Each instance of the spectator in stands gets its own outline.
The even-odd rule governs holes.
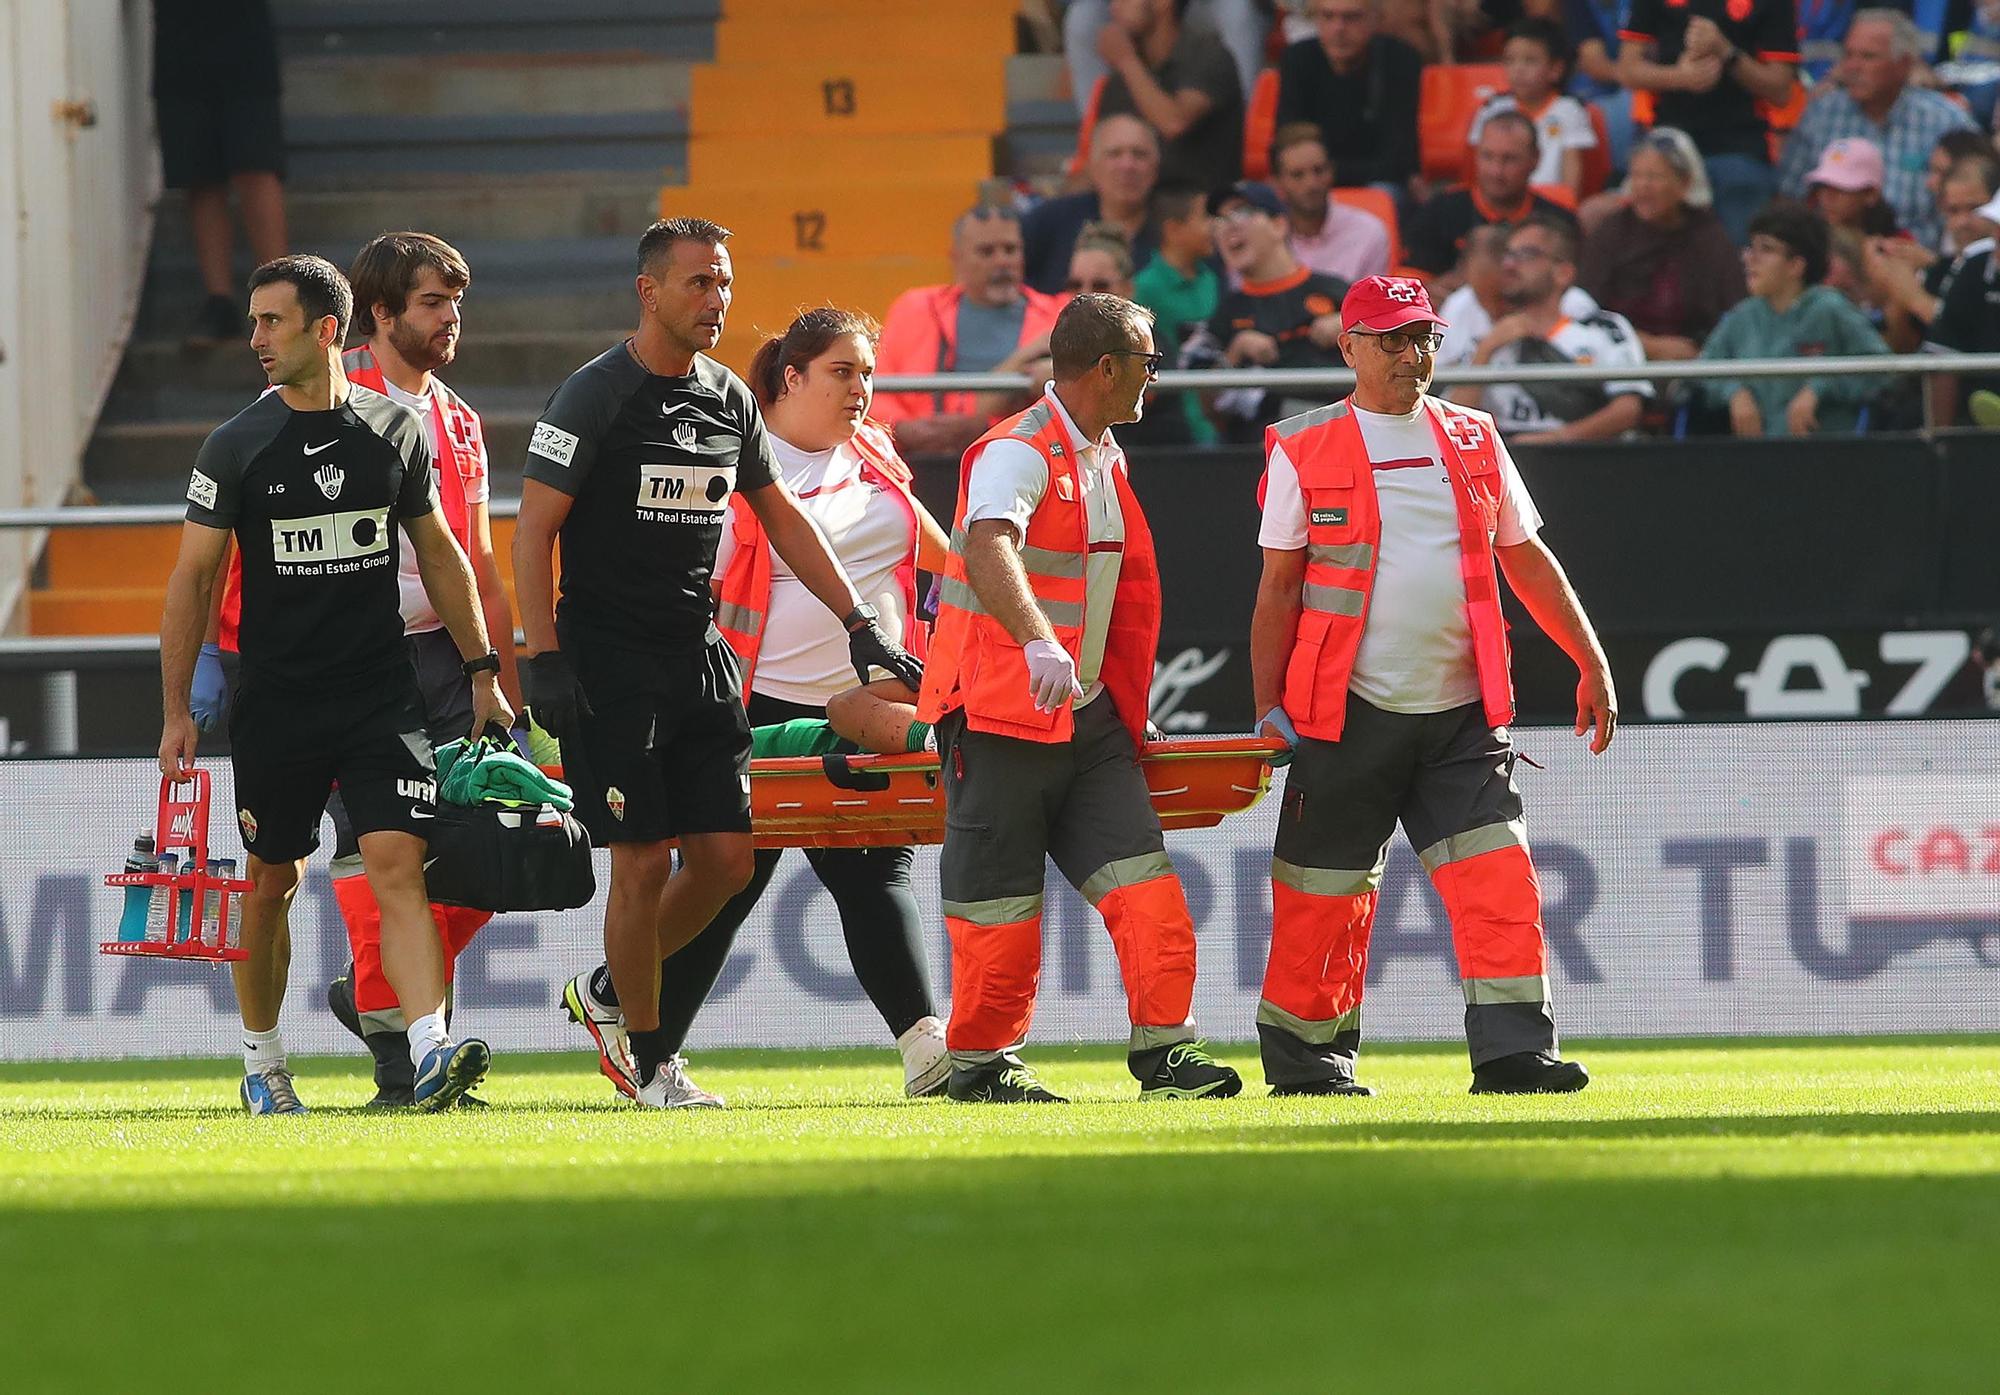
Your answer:
[[[1846,229],[1866,237],[1890,237],[1898,232],[1896,216],[1883,199],[1884,165],[1881,151],[1871,142],[1855,136],[1832,142],[1807,178],[1807,203],[1835,229]]]
[[[1723,362],[1751,359],[1887,354],[1887,344],[1848,299],[1821,282],[1827,272],[1829,235],[1825,220],[1802,204],[1781,199],[1752,219],[1749,243],[1741,255],[1750,295],[1724,315],[1702,347],[1701,359]],[[1740,436],[1801,436],[1855,431],[1859,412],[1883,384],[1875,376],[1826,376],[1811,378],[1696,379],[1697,390],[1712,407],[1726,407],[1733,434]]]
[[[1343,204],[1332,196],[1334,172],[1318,127],[1307,121],[1278,128],[1271,146],[1271,183],[1285,205],[1293,255],[1310,269],[1349,282],[1390,271],[1391,241],[1389,229],[1375,214]]]
[[[1133,262],[1131,246],[1120,229],[1108,223],[1086,224],[1076,237],[1063,289],[1067,294],[1090,293],[1108,293],[1130,300],[1133,293]]]
[[[1951,268],[1924,341],[1924,348],[1931,352],[2000,353],[2000,266],[1995,266],[1995,233],[2000,231],[2000,198],[1995,198],[1972,215],[1983,227],[1986,235],[1969,244]],[[2000,380],[1989,378],[1962,379],[1957,374],[1935,374],[1927,379],[1933,423],[1942,427],[1957,424],[1973,394],[1986,395],[2000,388]]]
[[[1437,355],[1438,367],[1455,367],[1469,363],[1481,341],[1508,310],[1505,294],[1505,253],[1512,228],[1489,223],[1469,232],[1460,267],[1463,282],[1439,307],[1439,314],[1444,323],[1443,340]],[[1597,302],[1573,281],[1559,298],[1560,313],[1576,320],[1598,312]]]
[[[1616,55],[1630,0],[1565,0],[1564,23],[1576,56],[1570,87],[1571,94],[1595,107],[1603,115],[1610,146],[1610,163],[1613,170],[1624,170],[1634,135],[1633,96],[1620,80]]]
[[[1009,207],[978,206],[954,223],[952,250],[954,282],[904,291],[891,305],[877,350],[876,371],[882,376],[969,372],[1026,373],[1039,382],[1048,372],[1048,336],[1065,298],[1046,295],[1023,284],[1023,247],[1018,217]],[[1016,410],[1028,393],[878,393],[874,403],[874,417],[892,429],[905,454],[958,454],[999,418]]]
[[[1501,111],[1489,115],[1475,150],[1473,183],[1443,192],[1422,206],[1410,223],[1405,239],[1407,262],[1426,273],[1434,288],[1443,283],[1455,288],[1458,280],[1457,266],[1469,231],[1484,224],[1519,225],[1539,209],[1574,222],[1574,216],[1555,202],[1530,190],[1530,177],[1539,162],[1538,136],[1533,122],[1520,111]]]
[[[1503,293],[1509,312],[1495,320],[1470,359],[1473,365],[1585,363],[1600,366],[1644,366],[1645,356],[1633,327],[1622,316],[1599,309],[1575,318],[1564,309],[1564,297],[1574,284],[1580,240],[1574,223],[1538,214],[1509,232],[1504,258]],[[1595,383],[1508,383],[1454,388],[1452,398],[1490,412],[1512,443],[1523,444],[1617,438],[1636,429],[1653,390],[1650,382],[1636,378]]]
[[[1178,362],[1185,342],[1214,316],[1220,297],[1220,279],[1211,264],[1216,248],[1203,194],[1184,186],[1168,186],[1155,193],[1154,220],[1159,230],[1159,247],[1153,258],[1135,275],[1133,299],[1154,313],[1155,346],[1173,362]],[[1164,395],[1161,410],[1178,410],[1188,422],[1190,438],[1196,444],[1213,444],[1219,437],[1194,394],[1182,391]]]
[[[1765,111],[1783,107],[1793,94],[1798,58],[1795,0],[1632,0],[1620,46],[1619,71],[1625,86],[1651,95],[1656,123],[1687,132],[1702,155],[1712,188],[1714,208],[1734,246],[1742,244],[1750,217],[1772,196],[1777,178],[1770,164],[1771,125]]]
[[[1942,180],[1936,200],[1945,225],[1941,250],[1935,253],[1909,238],[1875,238],[1864,243],[1864,273],[1874,299],[1884,307],[1884,336],[1896,352],[1910,352],[1921,345],[1947,291],[1962,254],[1994,232],[1980,214],[2000,189],[2000,164],[1978,155],[1959,161]]]
[[[1975,158],[2000,167],[2000,156],[1993,139],[1978,129],[1961,129],[1948,132],[1939,139],[1927,159],[1923,185],[1934,203],[1941,203],[1941,190],[1944,180],[1962,161]]]
[[[1308,121],[1318,126],[1333,166],[1335,187],[1379,186],[1401,199],[1420,169],[1418,123],[1422,57],[1407,44],[1378,32],[1381,0],[1312,0],[1311,10],[1317,37],[1288,45],[1280,58],[1279,126]]]
[[[1475,117],[1468,134],[1469,143],[1476,147],[1488,118],[1501,111],[1518,111],[1532,121],[1538,137],[1539,160],[1529,179],[1532,185],[1566,187],[1574,197],[1582,193],[1584,152],[1599,144],[1588,113],[1578,100],[1561,92],[1570,70],[1573,52],[1561,26],[1549,20],[1525,19],[1511,27],[1502,54],[1508,89],[1492,97]]]
[[[1143,120],[1129,114],[1102,118],[1093,129],[1086,173],[1090,189],[1042,201],[1022,217],[1027,285],[1045,293],[1059,292],[1068,268],[1071,250],[1081,229],[1090,222],[1113,224],[1129,240],[1136,256],[1149,256],[1157,238],[1150,220],[1150,198],[1159,173],[1160,151],[1157,136]]]
[[[1340,367],[1338,307],[1347,290],[1346,282],[1314,272],[1297,261],[1290,249],[1282,202],[1268,186],[1244,180],[1210,198],[1216,242],[1226,267],[1241,281],[1236,289],[1225,291],[1205,330],[1189,342],[1182,355],[1182,367]],[[1234,443],[1256,442],[1263,426],[1325,400],[1324,395],[1291,397],[1255,388],[1221,392],[1213,403],[1226,439]]]
[[[1913,85],[1910,78],[1919,54],[1919,38],[1910,17],[1897,10],[1876,8],[1859,10],[1847,35],[1840,71],[1842,85],[1827,87],[1812,99],[1785,146],[1779,180],[1780,191],[1791,197],[1803,196],[1827,151],[1841,139],[1860,137],[1872,142],[1886,164],[1881,190],[1899,225],[1927,247],[1937,247],[1942,229],[1925,173],[1934,148],[1948,132],[1972,129],[1970,116],[1946,97]]]
[[[229,202],[233,190],[255,262],[262,265],[289,252],[283,186],[286,150],[280,103],[281,66],[267,0],[154,0],[153,94],[166,188],[184,190],[197,267],[206,298],[186,339],[200,347],[248,340],[249,329],[241,301],[241,280],[233,264],[233,233]]]
[[[1098,119],[1120,114],[1138,115],[1158,133],[1161,143],[1160,178],[1211,189],[1225,185],[1240,175],[1245,97],[1234,61],[1207,27],[1182,24],[1189,0],[1110,0],[1109,18],[1095,38],[1097,52],[1110,69],[1097,104]]]
[[[1269,7],[1256,0],[1183,0],[1181,7],[1185,22],[1213,30],[1237,68],[1240,92],[1247,96],[1264,64],[1266,39],[1270,24]],[[1112,0],[1071,0],[1063,16],[1065,56],[1079,113],[1083,111],[1098,80],[1108,75],[1106,63],[1098,48],[1098,37],[1111,18]]]
[[[1584,246],[1578,281],[1603,307],[1625,316],[1637,329],[1648,360],[1690,360],[1724,312],[1745,294],[1740,255],[1710,207],[1711,193],[1704,166],[1689,136],[1670,128],[1657,128],[1635,143],[1621,205],[1591,229]]]

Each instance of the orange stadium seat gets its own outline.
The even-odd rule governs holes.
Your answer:
[[[667,189],[660,198],[661,217],[670,217],[696,210],[730,228],[735,235],[731,245],[735,256],[895,256],[917,249],[941,249],[947,245],[952,222],[974,202],[973,180],[954,175],[943,178],[921,177],[878,183],[826,178],[734,184],[702,182],[698,201],[691,197],[691,190]]]
[[[864,62],[816,56],[743,66],[702,65],[693,71],[689,131],[695,143],[707,137],[758,133],[785,134],[809,146],[824,137],[997,132],[1005,126],[1005,63],[971,63],[926,67],[875,58]]]
[[[1246,109],[1244,126],[1243,169],[1246,178],[1261,180],[1268,177],[1270,170],[1270,146],[1275,133],[1279,94],[1279,76],[1276,69],[1267,67],[1260,72],[1252,89]]]
[[[1421,77],[1419,127],[1421,171],[1426,178],[1451,183],[1464,182],[1467,168],[1467,140],[1472,121],[1486,101],[1505,88],[1504,68],[1497,64],[1426,65]]]
[[[815,179],[832,179],[859,184],[887,183],[906,178],[929,180],[957,179],[964,184],[968,202],[978,182],[992,174],[992,139],[990,135],[958,134],[882,137],[869,140],[866,160],[841,163],[831,171],[825,146],[777,134],[720,134],[689,142],[689,189],[763,185]],[[671,188],[662,197],[674,196]]]
[[[1392,269],[1402,267],[1404,263],[1404,250],[1400,238],[1399,220],[1393,199],[1382,190],[1372,187],[1335,188],[1331,196],[1342,205],[1372,214],[1381,220],[1389,230],[1390,246],[1390,265]]]

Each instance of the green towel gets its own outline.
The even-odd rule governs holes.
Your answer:
[[[514,805],[551,805],[566,812],[574,808],[570,787],[553,779],[513,751],[484,740],[475,744],[461,738],[441,748],[435,753],[440,797],[453,804],[472,805],[489,802]]]

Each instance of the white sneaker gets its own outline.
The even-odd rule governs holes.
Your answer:
[[[936,1093],[944,1088],[950,1077],[951,1065],[943,1023],[934,1016],[925,1016],[900,1036],[897,1043],[904,1059],[906,1096],[916,1098]]]
[[[638,1090],[634,1100],[643,1108],[670,1109],[697,1108],[721,1109],[727,1106],[722,1096],[701,1089],[687,1077],[684,1056],[677,1054],[660,1064],[652,1080]]]
[[[589,1033],[598,1051],[600,1070],[621,1094],[629,1098],[637,1097],[639,1089],[638,1073],[630,1052],[628,1035],[621,1010],[598,1002],[589,989],[594,971],[586,971],[565,984],[561,1001],[569,1018]]]

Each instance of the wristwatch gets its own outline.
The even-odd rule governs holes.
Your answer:
[[[870,603],[863,602],[855,607],[843,620],[843,626],[849,634],[879,621],[879,610]]]
[[[482,672],[499,673],[501,669],[501,660],[496,650],[490,650],[484,655],[475,659],[464,661],[461,666],[463,673],[468,679]]]

